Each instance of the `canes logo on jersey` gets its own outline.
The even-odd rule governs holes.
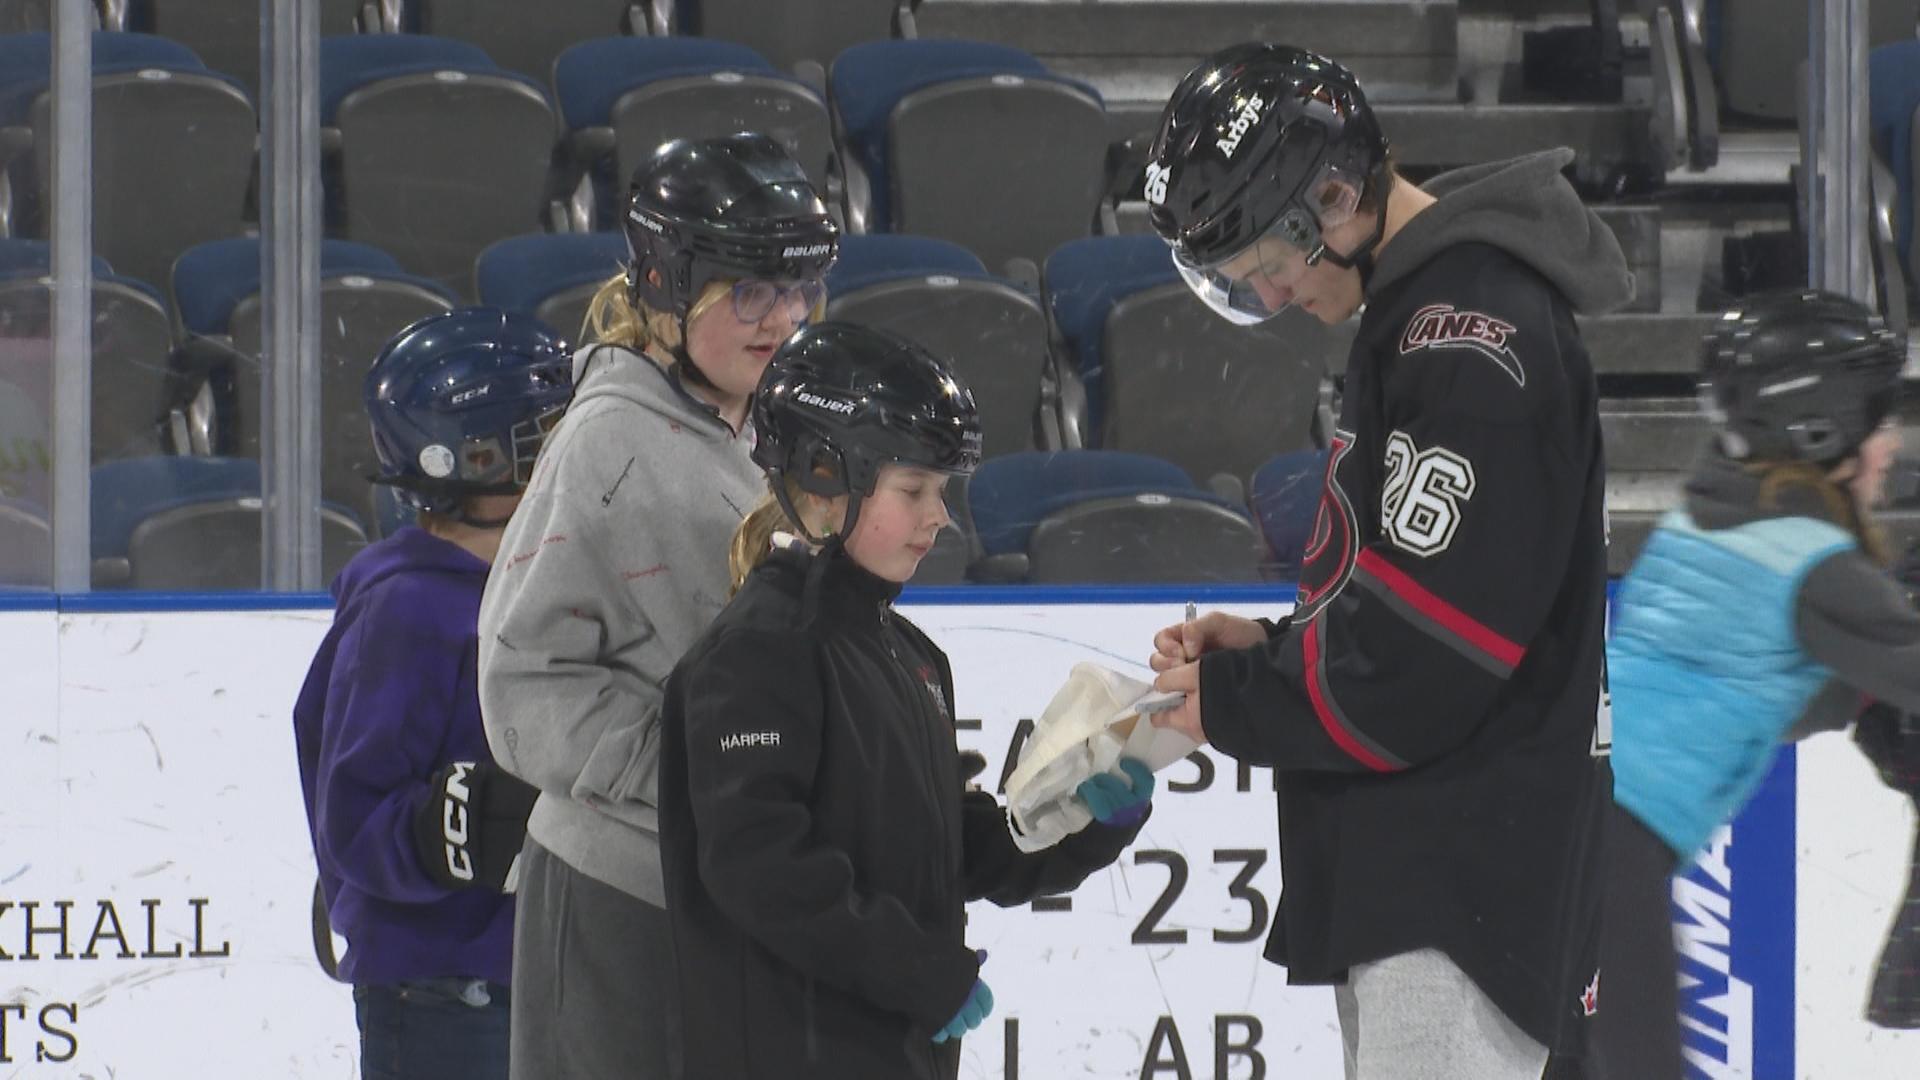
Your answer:
[[[933,701],[941,716],[951,721],[951,715],[944,690],[935,670],[931,666],[923,665],[917,669],[917,676]]]
[[[1522,387],[1526,384],[1525,370],[1508,342],[1518,329],[1512,324],[1480,312],[1456,310],[1451,304],[1433,304],[1422,308],[1413,315],[1402,334],[1399,354],[1404,356],[1425,349],[1460,347],[1473,349],[1492,360]]]

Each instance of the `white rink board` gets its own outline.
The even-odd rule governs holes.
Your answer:
[[[6,687],[0,796],[0,1077],[354,1077],[357,1041],[348,990],[322,977],[310,955],[307,912],[312,878],[287,714],[328,617],[327,611],[111,614],[0,611],[0,678]],[[1259,960],[1260,942],[1215,942],[1214,933],[1244,931],[1279,892],[1270,779],[1260,771],[1241,792],[1233,768],[1218,768],[1204,791],[1168,792],[1166,781],[1192,783],[1198,770],[1185,763],[1166,771],[1153,822],[1117,866],[1088,880],[1066,913],[974,907],[970,940],[992,954],[986,970],[1000,1007],[965,1047],[969,1080],[1006,1077],[1008,1020],[1018,1021],[1017,1075],[1027,1078],[1253,1077],[1257,1052],[1269,1079],[1341,1075],[1330,992],[1285,987],[1284,972]],[[1866,983],[1905,871],[1912,814],[1876,782],[1844,738],[1824,736],[1802,747],[1799,786],[1798,1077],[1920,1077],[1920,1034],[1879,1031],[1858,1020]],[[1038,712],[1073,662],[1085,658],[1140,672],[1151,631],[1177,617],[1177,604],[918,607],[907,609],[954,657],[959,718],[981,722],[960,740],[987,755],[995,779],[1019,720]],[[1137,932],[1182,932],[1185,942],[1133,943]],[[132,958],[124,956],[101,905],[110,905]],[[1168,888],[1175,857],[1188,873],[1176,895]],[[1250,851],[1265,860],[1236,891]],[[69,903],[64,944],[58,929],[61,900]]]

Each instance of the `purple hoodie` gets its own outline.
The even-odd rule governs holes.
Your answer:
[[[506,983],[510,975],[513,898],[482,890],[448,891],[431,882],[422,869],[410,833],[413,814],[428,798],[428,782],[436,771],[452,760],[491,760],[481,721],[476,685],[477,613],[489,566],[462,548],[409,526],[358,554],[332,583],[336,617],[313,662],[294,709],[296,744],[309,825],[332,924],[349,942],[339,975],[358,986],[432,977],[476,977]]]

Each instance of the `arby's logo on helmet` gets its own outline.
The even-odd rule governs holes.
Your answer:
[[[1216,146],[1225,157],[1231,159],[1245,134],[1258,122],[1260,111],[1266,104],[1259,95],[1252,95],[1231,122],[1222,138],[1216,141]]]

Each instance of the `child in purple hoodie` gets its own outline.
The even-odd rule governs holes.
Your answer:
[[[514,915],[510,878],[536,792],[493,765],[481,722],[476,682],[478,608],[503,528],[531,476],[540,444],[564,411],[571,394],[570,348],[536,320],[477,307],[426,318],[396,335],[368,371],[365,395],[383,482],[418,512],[418,525],[405,527],[357,555],[332,584],[337,611],[294,707],[294,727],[308,819],[330,922],[349,942],[337,976],[352,983],[361,1038],[361,1073],[369,1080],[505,1078],[508,1063],[509,973]]]

